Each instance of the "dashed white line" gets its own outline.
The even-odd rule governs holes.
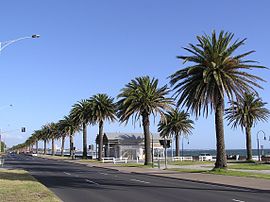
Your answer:
[[[64,174],[68,175],[72,175],[70,173],[64,172]]]
[[[95,182],[88,179],[85,179],[86,182],[91,183],[96,185],[100,185],[99,184]]]
[[[239,202],[246,202],[241,200],[236,199],[232,199],[232,201]]]
[[[151,182],[149,182],[136,179],[131,179],[129,180],[139,182],[143,183],[147,183],[147,184]]]
[[[101,172],[98,174],[105,175],[109,175],[106,173],[101,173]]]

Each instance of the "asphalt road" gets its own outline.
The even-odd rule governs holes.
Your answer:
[[[66,202],[83,202],[87,201],[96,202],[167,202],[175,201],[192,202],[229,202],[233,201],[238,202],[258,202],[262,201],[269,202],[270,193],[265,191],[252,190],[240,188],[235,188],[187,181],[175,179],[130,173],[123,173],[118,171],[95,167],[91,167],[54,160],[41,159],[36,157],[21,155],[8,155],[5,162],[5,167],[26,169],[37,179],[51,190],[60,198]]]

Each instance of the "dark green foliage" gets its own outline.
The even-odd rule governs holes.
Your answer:
[[[118,96],[119,100],[117,104],[118,104],[118,112],[117,114],[121,122],[127,122],[132,116],[133,124],[142,118],[142,123],[144,134],[145,156],[145,165],[149,165],[151,163],[150,140],[150,129],[149,131],[150,124],[149,117],[152,113],[155,116],[159,114],[164,119],[164,110],[168,110],[173,102],[172,98],[167,98],[169,91],[168,87],[166,85],[160,88],[158,86],[158,79],[152,78],[151,80],[149,76],[145,76],[143,77],[138,77],[132,80],[123,88]]]

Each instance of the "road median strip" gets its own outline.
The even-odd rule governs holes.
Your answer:
[[[43,202],[48,202],[46,201],[55,202],[60,202],[61,200],[43,185],[40,183],[33,177],[27,172],[23,170],[16,170],[0,169],[0,182],[1,186],[0,193],[0,202],[19,201],[17,200],[28,202],[36,201]]]

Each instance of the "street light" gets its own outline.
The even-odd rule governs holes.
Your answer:
[[[1,135],[2,133],[1,133],[1,128],[0,128],[0,154],[2,152],[2,149],[1,148],[2,148],[2,135]],[[13,107],[13,105],[12,104],[9,104],[9,105],[4,105],[4,106],[0,107],[0,109],[3,109],[7,107]],[[4,146],[3,152],[5,150],[5,144],[3,144]],[[3,143],[4,143],[4,142]]]
[[[0,53],[1,53],[3,49],[4,49],[8,46],[16,42],[26,39],[36,39],[40,37],[40,35],[34,34],[33,35],[24,37],[22,37],[12,40],[0,42]]]
[[[266,140],[266,135],[264,131],[262,130],[261,130],[257,132],[257,147],[258,157],[258,161],[261,161],[260,150],[259,146],[260,146],[259,140],[259,136],[258,136],[261,131],[264,135],[263,139]]]

